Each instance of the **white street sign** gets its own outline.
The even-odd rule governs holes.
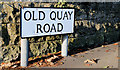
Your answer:
[[[25,8],[21,8],[21,37],[25,38],[26,37],[33,37],[38,36],[53,35],[62,34],[73,33],[74,31],[74,9],[70,9],[54,8],[31,8],[23,7]]]

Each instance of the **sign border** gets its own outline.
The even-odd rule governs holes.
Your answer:
[[[42,36],[34,36],[26,37],[22,37],[22,10],[21,9],[24,8],[44,8],[57,9],[74,9],[74,23],[73,27],[74,25],[73,29],[73,34],[75,30],[75,8],[71,8],[67,7],[69,8],[65,7],[67,8],[62,8],[50,7],[21,7],[20,9],[20,36],[22,39],[26,38],[39,37],[44,37]],[[65,34],[60,34],[48,35],[43,35],[46,36],[52,36],[59,35],[72,34],[72,33],[63,33]]]

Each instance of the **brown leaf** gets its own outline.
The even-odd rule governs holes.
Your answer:
[[[43,62],[42,58],[40,61],[41,62]]]
[[[106,52],[109,52],[109,50],[106,50]]]
[[[36,66],[39,67],[40,67],[39,63],[37,63]]]
[[[2,62],[1,65],[4,65],[6,63]]]
[[[71,55],[73,57],[76,55]]]
[[[114,43],[113,45],[118,45],[118,43]]]
[[[50,56],[52,54],[49,53],[46,55]]]
[[[117,57],[115,58],[120,59],[120,57]]]
[[[47,59],[45,59],[45,62],[47,62]]]
[[[33,57],[31,57],[27,60],[29,61],[33,60]]]
[[[93,64],[84,64],[87,66],[91,66]]]

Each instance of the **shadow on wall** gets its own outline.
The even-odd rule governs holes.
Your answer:
[[[98,47],[103,44],[107,44],[115,42],[120,41],[120,17],[117,15],[120,15],[120,13],[118,9],[120,9],[120,6],[119,8],[115,6],[117,6],[120,5],[120,1],[119,3],[79,3],[76,5],[83,5],[79,7],[83,8],[83,12],[79,12],[82,13],[81,15],[77,16],[79,14],[77,11],[76,15],[76,17],[77,15],[76,20],[80,20],[75,22],[75,33],[70,35],[69,42],[69,50],[74,50],[72,49],[76,50],[78,48],[83,50],[80,51],[85,51],[89,49],[91,49],[97,47]],[[70,52],[69,54],[74,54],[74,52]],[[80,11],[80,9],[75,10],[78,11]]]

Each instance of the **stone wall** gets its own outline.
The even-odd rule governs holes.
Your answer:
[[[6,62],[11,61],[13,61],[17,59],[19,60],[20,58],[20,39],[21,41],[20,32],[20,9],[22,6],[31,7],[64,7],[62,8],[69,7],[75,8],[75,30],[74,34],[69,34],[69,48],[67,49],[71,50],[74,48],[80,47],[83,48],[89,48],[92,46],[97,46],[106,43],[106,42],[109,43],[115,42],[120,40],[120,2],[114,3],[72,3],[52,3],[28,2],[1,2],[0,4],[0,8],[3,10],[0,10],[0,14],[2,26],[2,37],[0,37],[1,42],[0,45],[0,55],[1,59],[0,60],[2,60]],[[28,38],[29,42],[30,42],[29,45],[30,50],[29,51],[29,57],[41,56],[46,54],[49,53],[55,53],[61,50],[61,46],[62,40],[61,42],[62,36],[63,35],[57,35],[53,36],[46,36],[42,37]]]

